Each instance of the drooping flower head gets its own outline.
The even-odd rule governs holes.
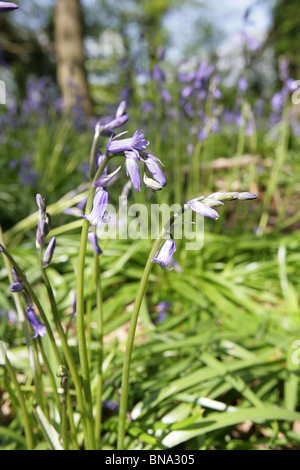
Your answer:
[[[162,269],[171,270],[174,268],[172,267],[168,268],[167,266],[172,260],[174,254],[176,250],[176,244],[172,237],[171,239],[166,240],[166,241],[162,246],[156,257],[151,260],[152,262],[156,262]]]
[[[153,179],[159,183],[162,187],[165,187],[167,183],[165,176],[159,165],[159,162],[162,166],[162,162],[156,157],[153,154],[147,153],[144,154],[145,158],[144,163],[146,167]]]
[[[44,324],[40,321],[34,311],[33,305],[31,304],[27,307],[26,316],[34,332],[33,338],[37,338],[37,336],[44,337],[46,334],[46,328]]]
[[[4,2],[0,1],[0,12],[6,12],[14,10],[19,8],[18,5],[12,2]]]

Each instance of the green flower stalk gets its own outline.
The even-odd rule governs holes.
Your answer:
[[[118,450],[124,450],[125,446],[124,442],[125,438],[126,418],[128,400],[129,386],[130,366],[134,340],[138,317],[141,305],[146,289],[148,280],[153,262],[156,262],[163,269],[172,270],[166,266],[171,260],[176,250],[176,244],[172,237],[164,243],[159,251],[158,250],[162,240],[171,229],[175,222],[186,210],[191,210],[205,217],[217,219],[219,215],[211,206],[223,205],[223,201],[239,199],[242,200],[249,200],[254,199],[258,196],[248,192],[236,193],[228,193],[224,191],[220,191],[207,197],[199,197],[187,202],[170,220],[165,226],[156,240],[153,245],[147,260],[136,297],[129,328],[124,361],[122,380],[118,431],[118,437],[117,446]]]

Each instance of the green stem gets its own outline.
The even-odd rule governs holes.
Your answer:
[[[127,408],[128,401],[129,381],[131,359],[135,334],[138,317],[141,305],[145,292],[152,265],[151,261],[155,256],[162,240],[168,230],[165,226],[154,243],[150,252],[141,280],[137,294],[130,322],[126,346],[125,356],[123,369],[119,417],[118,437],[117,448],[119,450],[124,450],[125,429]],[[174,215],[166,226],[171,228],[176,219],[181,216],[185,209],[183,208],[176,213]]]
[[[289,105],[284,108],[281,124],[280,135],[278,145],[276,151],[276,155],[275,160],[265,193],[264,197],[263,206],[263,210],[259,224],[259,234],[263,235],[267,226],[269,218],[269,212],[271,201],[277,186],[281,173],[282,168],[286,158],[287,154],[289,131],[288,115],[289,113]]]
[[[95,261],[96,293],[97,299],[98,327],[98,358],[97,381],[96,410],[95,425],[95,437],[99,444],[99,448],[101,445],[101,432],[102,410],[102,400],[103,378],[103,372],[102,368],[103,364],[103,304],[101,284],[100,262],[99,258],[95,253],[94,257]]]
[[[35,389],[36,387],[37,403],[38,401],[40,407],[47,418],[49,421],[49,411],[47,406],[43,383],[42,370],[39,358],[37,343],[33,340],[32,342],[34,354],[33,357],[34,365]]]
[[[84,401],[82,391],[80,380],[75,362],[71,351],[69,347],[65,333],[61,324],[52,288],[47,275],[46,270],[43,268],[41,251],[40,249],[40,267],[42,275],[43,280],[46,287],[51,306],[53,317],[61,342],[64,355],[67,363],[75,386],[78,405],[80,411],[85,438],[88,443],[89,441],[89,437],[88,428],[86,420]]]
[[[40,337],[37,338],[37,339],[40,352],[42,356],[43,363],[48,374],[52,386],[54,397],[56,404],[58,411],[59,409],[60,417],[61,415],[61,409],[59,396],[57,390],[57,384],[48,359],[43,347],[42,341]]]
[[[16,392],[19,402],[23,418],[23,420],[26,442],[27,450],[33,450],[34,446],[32,432],[32,427],[30,423],[29,416],[27,411],[25,399],[18,381],[16,376],[15,371],[10,362],[5,351],[4,353],[5,357],[5,365],[11,378],[16,390]]]
[[[95,448],[95,443],[93,427],[94,427],[92,408],[92,399],[90,383],[90,375],[85,332],[84,311],[84,272],[85,264],[86,248],[89,226],[90,225],[88,220],[84,219],[83,221],[79,252],[77,276],[76,305],[77,333],[79,354],[83,386],[85,398],[86,410],[86,414],[89,436],[89,441],[92,448]],[[85,215],[87,215],[91,212],[96,188],[91,184],[86,204]],[[109,159],[106,155],[93,180],[93,182],[100,177],[109,160]]]

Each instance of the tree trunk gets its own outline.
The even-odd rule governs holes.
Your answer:
[[[55,11],[55,45],[57,60],[57,80],[63,100],[63,108],[67,111],[74,106],[79,106],[89,116],[92,112],[92,101],[89,93],[87,77],[85,66],[85,58],[83,44],[82,17],[80,5],[80,0],[57,0]]]

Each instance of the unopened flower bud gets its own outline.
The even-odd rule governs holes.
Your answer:
[[[55,237],[52,237],[44,253],[43,260],[43,267],[46,268],[50,263],[53,256],[56,244],[56,241]]]
[[[126,102],[124,99],[119,105],[116,112],[116,118],[120,118],[124,113],[126,108]]]
[[[0,5],[0,12],[6,12],[14,10],[19,8],[18,5],[12,2],[2,2],[1,0]]]
[[[222,201],[212,198],[210,196],[203,199],[202,202],[203,203],[210,207],[218,206],[220,205],[224,205],[224,203]]]
[[[24,285],[23,284],[19,282],[17,282],[13,283],[10,287],[10,291],[13,292],[20,292],[24,289]]]
[[[254,194],[249,192],[242,192],[238,194],[238,199],[241,200],[250,200],[258,198],[256,197],[258,196]]]
[[[41,213],[41,214],[45,214],[46,208],[46,203],[44,198],[39,194],[37,194],[36,197],[36,202],[38,206]]]
[[[45,227],[46,223],[44,219],[38,221],[38,225],[36,233],[36,247],[38,251],[39,249],[39,248],[43,246],[44,242],[44,239],[46,235],[45,231],[46,233]]]
[[[219,201],[227,201],[237,199],[239,193],[235,192],[218,191],[209,195],[208,197]]]
[[[157,191],[162,190],[163,186],[153,179],[148,177],[145,175],[144,174],[143,180],[145,185],[149,190],[154,192]]]

